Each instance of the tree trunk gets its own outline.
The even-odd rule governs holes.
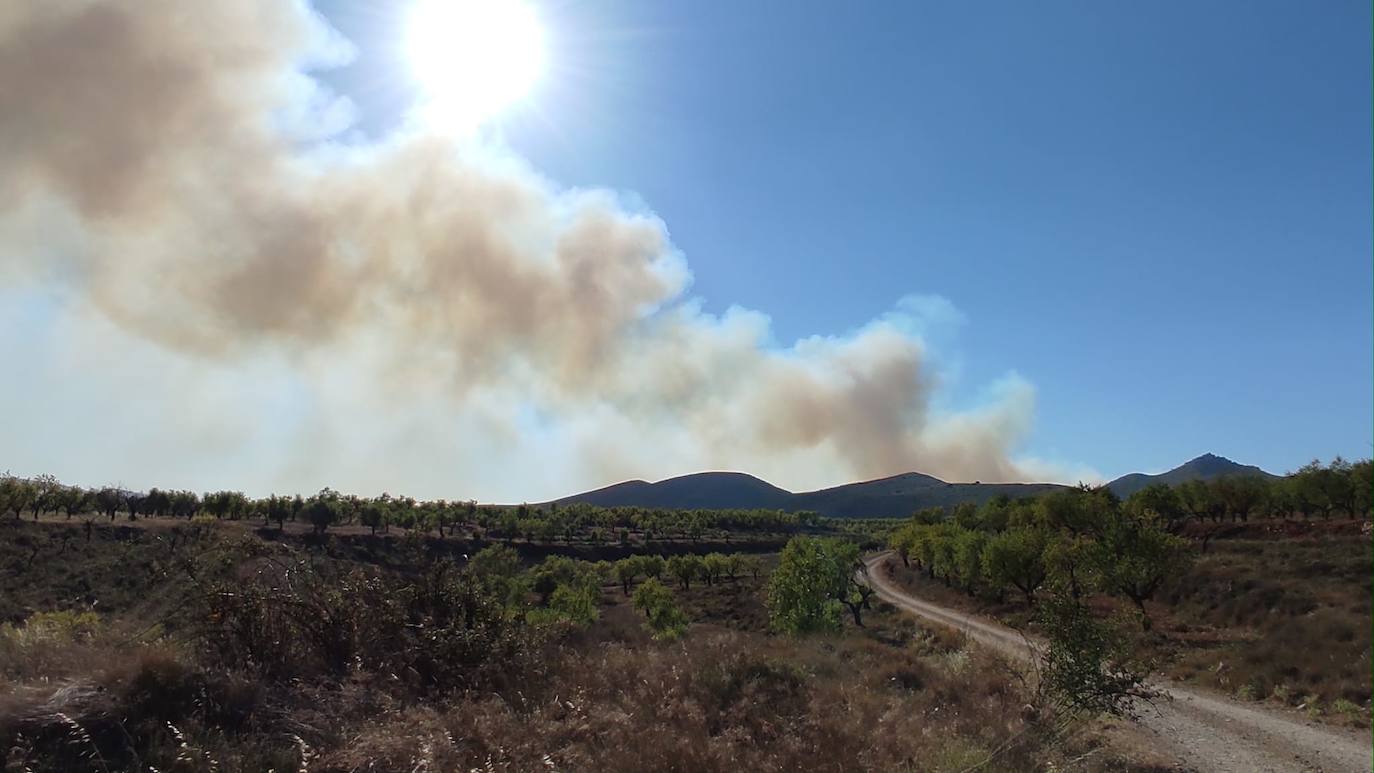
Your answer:
[[[860,605],[855,603],[845,602],[846,606],[850,609],[856,626],[859,627],[864,627],[861,618]]]
[[[1142,629],[1145,633],[1151,631],[1152,627],[1152,622],[1146,610],[1143,599],[1137,598],[1132,598],[1139,611]]]

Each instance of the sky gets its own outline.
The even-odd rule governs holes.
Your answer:
[[[111,129],[32,95],[28,120],[0,118],[0,136],[30,172],[0,191],[0,354],[24,365],[0,387],[0,400],[23,407],[0,438],[0,467],[97,483],[267,489],[319,487],[530,501],[633,477],[657,478],[708,468],[744,469],[796,490],[914,469],[954,479],[1109,479],[1131,471],[1160,472],[1207,451],[1283,473],[1317,456],[1369,457],[1374,416],[1374,277],[1371,273],[1371,12],[1368,3],[1212,2],[872,3],[563,1],[531,4],[545,31],[547,70],[527,98],[459,145],[454,198],[433,204],[419,181],[394,196],[414,220],[386,220],[393,232],[428,223],[425,203],[454,217],[426,245],[468,243],[443,235],[458,222],[478,229],[507,215],[499,203],[463,209],[469,192],[537,199],[534,233],[584,234],[564,213],[587,205],[612,224],[627,266],[598,264],[605,244],[588,247],[597,295],[569,295],[565,331],[491,311],[460,288],[479,285],[492,298],[526,276],[497,261],[442,295],[404,286],[410,314],[396,316],[406,267],[347,274],[356,258],[334,258],[328,292],[291,283],[317,271],[308,250],[254,243],[200,265],[185,251],[290,207],[314,227],[346,231],[368,200],[363,176],[401,187],[397,146],[414,141],[413,108],[425,96],[404,62],[404,2],[318,0],[309,45],[283,33],[277,59],[261,26],[299,24],[292,14],[259,10],[203,23],[187,42],[153,43],[155,19],[134,19],[125,61],[161,44],[160,58],[232,68],[239,58],[201,55],[240,39],[262,67],[218,80],[199,119],[137,94],[103,108],[130,112]],[[64,61],[84,34],[106,42],[121,25],[82,26],[77,10],[0,19],[0,64],[51,41],[50,62]],[[227,196],[196,186],[206,211],[192,225],[171,222],[189,168],[208,180],[261,160],[272,189]],[[218,151],[241,137],[224,126],[247,115],[295,113],[316,130],[234,156]],[[254,261],[259,250],[274,263],[251,284],[195,285],[225,261]],[[103,176],[77,176],[35,128],[59,128]],[[408,364],[429,360],[460,374],[439,385],[376,358],[405,346]],[[257,304],[283,286],[305,294],[304,312],[277,318]],[[532,295],[554,312],[582,274],[569,269]],[[112,178],[163,195],[103,202]],[[378,304],[385,288],[385,323],[353,314],[356,295]],[[57,69],[24,68],[34,93],[53,90]],[[313,187],[273,174],[309,161]],[[109,163],[149,144],[147,165]],[[442,256],[451,270],[471,256],[454,247]],[[27,24],[72,34],[20,37]],[[184,172],[152,179],[172,158]],[[297,54],[314,46],[307,78]],[[349,246],[382,244],[360,231]],[[685,361],[700,373],[670,376]]]

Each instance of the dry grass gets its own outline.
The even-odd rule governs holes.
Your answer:
[[[48,566],[41,576],[59,582],[104,578],[112,568],[100,551],[135,557],[143,592],[112,596],[111,611],[92,627],[86,617],[43,618],[0,634],[0,748],[8,769],[29,770],[415,771],[872,770],[961,771],[990,759],[986,771],[1043,769],[1128,770],[1129,764],[1105,751],[1093,752],[1094,736],[1066,738],[1051,731],[1054,719],[1030,708],[1016,678],[1002,661],[966,647],[960,636],[925,627],[879,602],[865,617],[866,627],[830,637],[793,640],[767,634],[760,581],[745,577],[680,593],[679,601],[695,620],[684,640],[670,644],[651,642],[638,615],[618,588],[603,588],[601,618],[587,630],[532,636],[524,657],[495,663],[503,673],[480,681],[420,679],[427,648],[454,645],[414,634],[366,650],[368,637],[353,637],[346,668],[301,667],[287,674],[266,666],[295,664],[251,631],[273,638],[295,629],[264,613],[279,596],[263,595],[251,616],[233,605],[210,606],[216,625],[239,623],[235,649],[212,653],[204,605],[176,606],[176,585],[186,583],[175,550],[215,551],[221,578],[265,577],[264,562],[279,559],[291,546],[252,547],[235,557],[220,541],[173,549],[153,536],[126,536],[92,541],[93,568]],[[315,556],[327,567],[307,583],[325,597],[314,606],[353,632],[376,614],[396,612],[367,589],[393,556],[369,563],[361,576],[347,560]],[[389,591],[414,595],[423,573],[391,574]],[[137,601],[138,595],[161,598],[155,607]]]
[[[1325,524],[1253,524],[1236,528],[1237,536],[1216,540],[1185,574],[1166,582],[1149,608],[1156,625],[1149,636],[1140,635],[1138,643],[1174,679],[1207,685],[1243,699],[1271,701],[1310,710],[1315,719],[1368,726],[1371,700],[1371,598],[1369,593],[1370,541],[1349,524]],[[916,594],[945,605],[993,616],[1019,627],[1033,618],[1024,601],[1010,594],[1000,601],[985,597],[971,597],[895,562],[894,579]],[[1127,609],[1118,600],[1094,597],[1091,603],[1105,615]]]

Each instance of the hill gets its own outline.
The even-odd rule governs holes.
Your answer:
[[[736,472],[706,472],[671,478],[653,484],[637,479],[556,500],[559,504],[581,502],[607,507],[630,506],[670,509],[777,509],[791,511],[813,511],[828,517],[904,517],[916,510],[934,506],[950,506],[966,501],[979,504],[1001,494],[1013,498],[1033,495],[1055,488],[1057,484],[1012,484],[948,483],[932,476],[912,472],[875,480],[848,484],[815,491],[793,493],[750,475]]]
[[[1125,498],[1151,484],[1160,483],[1176,485],[1192,480],[1207,480],[1224,476],[1255,475],[1266,477],[1277,477],[1256,466],[1240,464],[1229,459],[1209,453],[1206,453],[1166,472],[1154,475],[1139,473],[1128,474],[1109,482],[1108,487],[1120,497]]]
[[[668,509],[789,509],[788,502],[793,494],[753,476],[737,472],[704,472],[671,478],[654,483],[638,480],[624,482],[557,500],[560,503],[583,502],[604,507],[632,506]]]

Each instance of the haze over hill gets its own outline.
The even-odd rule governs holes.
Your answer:
[[[792,492],[745,473],[716,471],[683,475],[652,483],[642,480],[632,480],[554,500],[560,504],[580,502],[606,507],[629,506],[666,509],[773,509],[791,511],[813,511],[828,517],[903,517],[926,507],[949,507],[964,502],[980,504],[1000,495],[1015,498],[1030,496],[1064,486],[1053,483],[956,483],[915,472],[805,492]],[[1275,477],[1263,470],[1208,453],[1159,475],[1134,473],[1123,476],[1106,485],[1123,498],[1155,481],[1175,485],[1194,479],[1209,479],[1226,475],[1254,474]]]

